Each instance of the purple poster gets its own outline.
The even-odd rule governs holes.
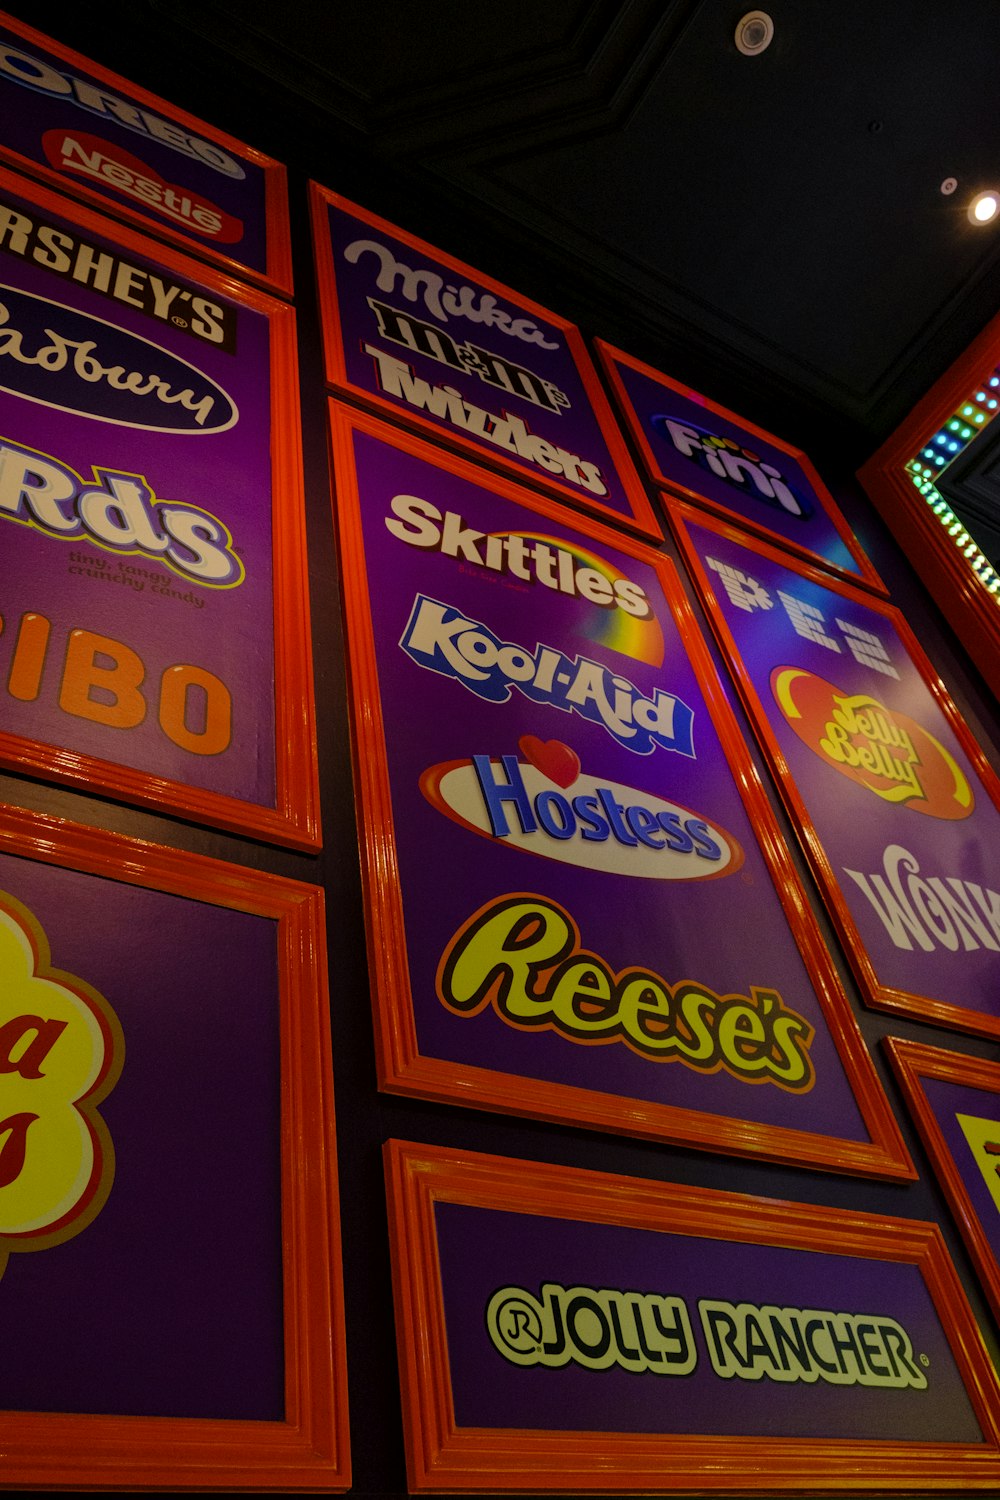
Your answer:
[[[659,537],[661,532],[634,470],[577,330],[569,323],[399,229],[314,185],[313,204],[328,374],[332,384],[377,403],[390,417],[415,423],[532,482],[556,489],[560,495]]]
[[[291,287],[283,167],[10,18],[0,16],[0,108],[4,121],[3,153],[17,165],[26,167],[69,193],[109,207],[152,231],[289,291]]]
[[[301,556],[294,380],[286,379],[273,401],[274,373],[288,375],[294,337],[291,312],[258,292],[225,296],[211,274],[124,231],[115,243],[94,230],[106,221],[65,217],[65,200],[22,195],[14,179],[4,178],[0,184],[0,522],[4,562],[0,661],[5,759],[20,766],[25,741],[37,743],[44,771],[68,778],[74,756],[86,767],[75,778],[131,798],[174,802],[197,816],[302,842],[307,813],[287,804],[285,756],[304,764],[300,787],[309,789],[309,745],[276,730],[288,684],[275,678],[290,650],[275,658],[275,636],[309,651],[302,585],[276,593],[276,559]]]
[[[335,412],[338,501],[369,866],[369,902],[377,964],[376,1021],[384,1040],[415,1027],[414,1056],[385,1060],[389,1086],[588,1120],[685,1138],[701,1145],[824,1161],[907,1172],[886,1107],[788,865],[769,868],[754,831],[771,826],[668,564],[654,554],[456,459],[438,463],[426,445]],[[386,836],[399,887],[380,875]],[[750,783],[744,803],[733,767]],[[372,728],[376,694],[382,726]]]
[[[740,679],[782,779],[791,809],[809,835],[809,847],[872,1003],[919,1012],[959,1028],[995,1032],[1000,1028],[1000,896],[996,872],[1000,824],[992,776],[954,711],[940,691],[898,612],[787,561],[763,544],[746,544],[727,529],[700,523],[689,510],[683,523],[706,596],[731,650]]]
[[[404,1419],[408,1427],[408,1474],[411,1490],[511,1489],[636,1492],[847,1493],[861,1472],[873,1491],[951,1487],[957,1474],[976,1490],[996,1477],[996,1380],[936,1226],[390,1141],[386,1155]]]
[[[813,561],[884,591],[881,583],[807,455],[691,389],[615,349],[598,342],[601,359],[618,394],[625,417],[655,481],[789,547]]]

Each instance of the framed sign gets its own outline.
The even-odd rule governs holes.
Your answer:
[[[391,1141],[386,1150],[396,1314],[410,1491],[714,1492],[844,1494],[859,1482],[885,1493],[963,1489],[996,1493],[1000,1472],[997,1379],[936,1226]]]
[[[661,529],[632,464],[578,330],[573,325],[455,259],[314,183],[310,187],[328,382],[341,391],[421,429],[435,439],[445,438],[475,457],[659,540]]]
[[[912,1176],[902,1141],[671,566],[661,555],[402,432],[333,407],[332,424],[374,1010],[381,1085],[392,1091],[684,1142],[691,1146],[874,1175]]]
[[[628,425],[655,482],[841,576],[883,592],[887,592],[807,455],[697,392],[598,339],[595,343]]]
[[[237,275],[263,282],[279,292],[291,293],[292,279],[285,168],[276,162],[74,52],[22,22],[0,12],[0,108],[5,122],[0,157],[52,185],[217,263]]]
[[[1000,825],[1000,786],[899,611],[674,501],[669,510],[690,566],[814,869],[869,1004],[962,1030],[1000,1036],[1000,895],[994,888]]]
[[[954,1053],[898,1038],[885,1038],[884,1044],[942,1189],[972,1257],[996,1318],[1000,1323],[1000,1065],[974,1057]]]
[[[236,831],[307,848],[319,843],[294,317],[291,308],[0,170],[0,532],[3,536],[0,764]]]
[[[4,807],[0,811],[0,1335],[0,1429],[5,1483],[15,1488],[346,1489],[350,1481],[322,892],[318,888]]]

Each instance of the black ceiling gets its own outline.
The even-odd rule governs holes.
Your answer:
[[[515,0],[489,6],[451,0],[109,0],[96,8],[37,5],[23,19],[439,244],[663,368],[773,426],[775,411],[785,414],[799,440],[821,420],[864,457],[995,312],[1000,224],[976,230],[965,214],[972,193],[1000,183],[999,0],[777,0],[768,6],[776,34],[767,52],[747,59],[734,46],[735,23],[749,6],[718,0],[625,0],[621,3]],[[940,191],[946,178],[959,180],[950,197]]]

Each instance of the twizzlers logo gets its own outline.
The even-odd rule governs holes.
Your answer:
[[[70,1238],[92,1221],[108,1197],[114,1172],[114,1148],[98,1107],[119,1078],[125,1052],[120,1024],[104,998],[85,981],[51,967],[45,934],[29,910],[13,897],[0,892],[0,1274],[5,1268],[9,1251],[45,1248]]]

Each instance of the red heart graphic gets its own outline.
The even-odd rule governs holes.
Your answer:
[[[575,751],[563,742],[556,740],[545,742],[533,735],[524,735],[518,740],[519,749],[526,759],[548,779],[564,789],[572,785],[579,776],[581,767],[579,758]]]

